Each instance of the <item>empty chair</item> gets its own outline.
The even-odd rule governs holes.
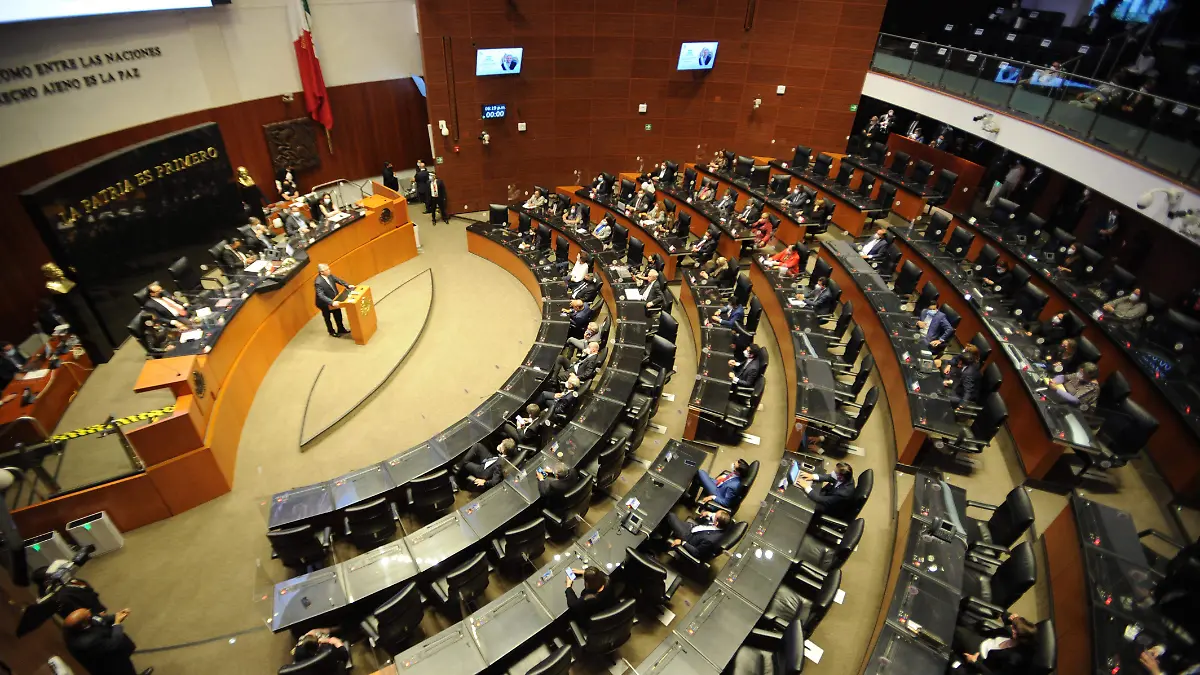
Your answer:
[[[426,518],[431,518],[443,513],[454,504],[454,490],[450,474],[447,470],[442,469],[408,482],[405,489],[406,501],[408,509]]]
[[[422,597],[415,582],[410,582],[391,598],[372,612],[360,625],[371,646],[380,648],[388,654],[398,654],[407,647],[411,637],[417,632],[424,615]]]
[[[679,326],[678,322],[670,313],[660,312],[658,319],[657,327],[653,334],[664,339],[673,344],[676,342]]]
[[[195,270],[191,267],[189,259],[185,256],[180,258],[175,261],[168,267],[168,271],[178,289],[185,292],[196,290],[201,287],[201,279]]]
[[[833,158],[829,155],[825,153],[819,153],[811,169],[812,174],[821,178],[826,178],[831,168]]]
[[[877,387],[872,387],[865,396],[862,404],[856,404],[844,402],[845,406],[858,407],[858,414],[853,416],[839,410],[837,423],[811,421],[810,425],[822,429],[827,435],[831,436],[834,443],[830,449],[850,443],[858,438],[877,403],[879,393]]]
[[[842,162],[839,167],[835,180],[835,182],[845,188],[848,188],[854,172],[854,166],[847,162]]]
[[[782,633],[759,630],[754,630],[743,645],[738,648],[729,667],[725,672],[735,675],[800,675],[804,669],[805,657],[804,649],[805,631],[802,621],[792,621]]]
[[[927,198],[927,202],[931,205],[939,205],[945,203],[952,194],[954,188],[958,178],[958,174],[946,169],[942,169],[938,174],[931,189],[934,194]]]
[[[969,500],[967,506],[991,512],[989,519],[985,521],[968,517],[963,524],[966,530],[968,545],[973,549],[990,549],[997,555],[1005,554],[1025,533],[1034,521],[1034,512],[1029,495],[1023,487],[1017,486],[1010,491],[1001,505],[995,505]]]
[[[841,381],[836,382],[838,388],[835,395],[839,401],[846,402],[852,402],[857,401],[858,394],[860,393],[868,380],[874,368],[874,360],[872,355],[868,354],[863,359],[857,372],[853,374],[851,382],[848,383]]]
[[[1008,226],[1015,218],[1019,205],[1012,201],[1004,198],[1000,198],[995,201],[988,219],[990,220],[993,225],[1003,228]]]
[[[491,540],[494,558],[501,570],[513,576],[528,568],[535,567],[532,561],[540,557],[545,550],[546,529],[544,518],[539,517],[523,525],[506,531],[501,536]]]
[[[1130,272],[1119,265],[1114,265],[1105,276],[1104,280],[1099,284],[1099,289],[1105,297],[1110,299],[1124,296],[1134,288],[1136,283],[1136,277]]]
[[[1119,370],[1113,370],[1101,385],[1096,405],[1096,410],[1107,411],[1117,409],[1125,399],[1129,397],[1132,391],[1127,379]]]
[[[758,327],[760,323],[763,310],[760,300],[755,297],[750,299],[742,324],[734,323],[734,341],[735,351],[740,351],[753,342]]]
[[[383,496],[368,502],[346,508],[343,512],[344,533],[356,547],[362,550],[373,548],[390,539],[396,532],[399,515],[394,505]]]
[[[640,393],[656,398],[661,394],[663,387],[669,380],[674,367],[676,352],[676,345],[657,335],[650,339],[647,362],[640,371],[635,390]]]
[[[628,232],[628,228],[618,223],[613,225],[609,243],[612,249],[617,252],[623,254],[626,249],[629,237]]]
[[[563,643],[556,638],[553,651],[543,646],[532,656],[541,657],[533,666],[526,669],[519,664],[508,671],[508,675],[567,675],[574,660],[570,646]],[[528,657],[521,662],[527,663]]]
[[[626,260],[630,268],[635,269],[639,269],[643,266],[644,248],[644,244],[640,239],[632,238],[628,241],[627,248],[627,253]]]
[[[812,151],[810,147],[797,145],[794,149],[793,161],[791,167],[798,171],[803,171],[810,165]]]
[[[1074,311],[1067,311],[1064,315],[1061,325],[1067,337],[1079,337],[1081,342],[1087,338],[1080,337],[1086,325],[1082,319]]]
[[[524,234],[532,231],[533,227],[533,222],[531,216],[526,213],[518,213],[518,221],[517,230],[518,234]],[[507,224],[507,216],[505,216],[504,223]]]
[[[1027,541],[1014,547],[1004,561],[970,553],[965,563],[962,590],[963,594],[962,609],[970,615],[976,607],[988,610],[994,606],[1006,611],[1036,583],[1036,565],[1031,544]]]
[[[911,260],[905,260],[893,282],[892,289],[896,294],[902,296],[911,294],[915,291],[916,286],[922,275],[922,269]]]
[[[740,399],[732,396],[727,404],[725,413],[721,421],[726,430],[734,434],[738,434],[748,428],[753,422],[754,417],[765,392],[766,380],[765,375],[759,377],[747,394],[743,392],[744,398]]]
[[[951,222],[951,217],[949,213],[941,210],[932,212],[930,220],[923,233],[923,238],[931,242],[940,244],[944,241]]]
[[[1101,446],[1097,448],[1074,448],[1076,454],[1085,461],[1079,475],[1088,474],[1094,468],[1103,470],[1124,465],[1139,454],[1159,427],[1159,421],[1131,398],[1125,398],[1122,402],[1106,413],[1097,435]],[[1099,478],[1098,474],[1089,474],[1089,478]]]
[[[786,196],[790,189],[790,184],[791,178],[786,174],[777,174],[771,177],[770,184],[770,196],[777,198],[782,198]]]
[[[984,244],[974,262],[974,270],[978,276],[986,277],[993,272],[999,259],[999,252],[990,244]]]
[[[876,208],[871,209],[866,212],[870,217],[870,223],[887,218],[890,214],[896,200],[897,185],[886,182],[879,186],[879,191],[875,198]]]
[[[781,630],[794,621],[798,621],[810,631],[814,631],[834,601],[841,584],[842,570],[838,569],[834,570],[822,580],[807,576],[802,569],[789,577],[780,585],[771,599],[763,615],[763,623],[777,630]]]
[[[865,525],[863,518],[858,518],[841,534],[836,536],[821,529],[810,532],[803,540],[797,554],[797,558],[801,563],[804,572],[814,578],[822,580],[832,571],[841,567],[860,542]]]
[[[312,525],[305,524],[293,527],[271,530],[266,533],[272,547],[272,558],[278,558],[286,567],[303,570],[322,566],[332,543],[332,533],[331,528],[318,529]]]
[[[452,614],[459,615],[456,613],[470,608],[474,601],[488,588],[490,567],[487,560],[486,551],[481,551],[445,575],[433,581],[430,586],[435,600],[445,609],[450,609]]]
[[[550,227],[539,222],[536,229],[537,233],[535,247],[538,251],[548,251],[551,247],[551,238],[552,233]]]
[[[986,395],[982,405],[969,426],[961,430],[956,438],[934,441],[934,447],[954,454],[961,452],[976,454],[981,453],[1004,424],[1008,416],[1007,408],[998,391]],[[994,363],[988,367],[995,367]]]
[[[636,601],[628,598],[611,609],[591,616],[590,618],[570,621],[571,638],[582,653],[593,655],[608,654],[621,646],[629,639],[636,614]]]
[[[939,308],[939,309],[946,317],[952,328],[957,329],[957,327],[961,321],[961,316],[956,309],[944,302]]]
[[[1074,278],[1082,282],[1087,282],[1094,278],[1099,272],[1100,265],[1103,260],[1103,254],[1087,246],[1083,246],[1078,249],[1081,260],[1075,263],[1071,269],[1071,273]]]
[[[564,263],[569,261],[569,247],[570,243],[568,239],[558,234],[555,238],[555,262]]]
[[[926,160],[918,160],[913,166],[912,172],[909,177],[910,181],[921,186],[925,186],[928,182],[933,170],[933,164]]]
[[[506,226],[508,223],[508,206],[500,204],[489,204],[489,224],[493,226]]]
[[[744,178],[748,178],[753,167],[754,163],[752,158],[743,156],[737,156],[735,160],[731,163],[732,173],[736,176]]]
[[[1023,322],[1028,323],[1035,321],[1048,301],[1048,295],[1032,283],[1028,282],[1015,295],[1012,302],[1012,312],[1014,317]]]
[[[582,514],[588,510],[594,484],[594,478],[584,473],[576,485],[562,495],[555,498],[548,499],[542,511],[548,531],[557,538],[572,533],[582,518]]]
[[[888,168],[892,172],[902,177],[906,175],[910,164],[910,155],[903,152],[894,152],[892,161]]]
[[[874,190],[876,179],[874,175],[870,174],[864,174],[856,190],[857,194],[865,200],[870,200]]]
[[[624,581],[625,595],[633,598],[637,603],[639,609],[643,611],[649,610],[657,613],[659,609],[668,603],[680,584],[681,578],[678,574],[674,574],[651,557],[632,548],[627,548],[625,558],[621,569]]]
[[[621,474],[624,462],[623,448],[619,445],[610,445],[593,458],[587,471],[595,477],[595,490],[606,490],[617,481]]]
[[[729,524],[717,545],[717,551],[711,558],[702,559],[692,554],[686,546],[680,546],[673,549],[671,553],[674,563],[682,573],[694,579],[707,578],[711,568],[710,562],[722,553],[727,552],[735,548],[744,537],[748,529],[748,522],[734,522]]]
[[[677,217],[674,230],[673,229],[672,235],[676,237],[686,238],[690,232],[691,218],[691,214],[687,212],[680,212]]]

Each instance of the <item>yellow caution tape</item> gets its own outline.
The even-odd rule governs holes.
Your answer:
[[[131,423],[151,420],[174,412],[174,404],[160,409],[144,412],[130,416],[114,419],[112,423],[118,426],[123,426]],[[108,424],[97,424],[52,436],[47,440],[55,442],[74,439],[100,432],[108,428]]]

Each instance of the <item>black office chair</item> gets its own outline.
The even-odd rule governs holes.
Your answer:
[[[931,305],[936,303],[940,299],[940,294],[937,288],[931,281],[927,281],[922,287],[921,291],[913,305],[913,314],[919,316],[923,312]]]
[[[423,599],[415,582],[410,582],[391,598],[373,611],[360,625],[371,646],[380,648],[389,655],[400,653],[408,646],[412,638],[420,635],[419,628],[424,616],[424,606]]]
[[[689,166],[685,170],[682,188],[684,192],[690,195],[694,191],[697,174],[694,168]]]
[[[971,500],[967,501],[967,506],[991,512],[989,519],[985,521],[972,518],[965,519],[964,526],[966,530],[968,545],[972,550],[989,550],[997,556],[1007,554],[1012,546],[1023,536],[1034,520],[1034,511],[1028,492],[1020,485],[1010,491],[1001,505],[993,505]]]
[[[952,196],[954,188],[958,178],[958,174],[946,169],[940,171],[931,188],[934,194],[926,198],[926,202],[930,207],[943,205]]]
[[[343,512],[344,535],[360,550],[366,550],[374,548],[391,539],[397,529],[399,514],[394,504],[382,496],[368,502],[348,507]]]
[[[812,531],[805,536],[797,553],[797,559],[800,563],[802,571],[810,577],[823,581],[831,573],[842,566],[860,542],[863,534],[865,523],[862,518],[858,518],[838,537],[820,529]]]
[[[678,163],[673,161],[665,161],[666,172],[662,180],[669,184],[673,184],[676,175],[678,171]]]
[[[474,601],[483,594],[489,584],[490,567],[486,551],[480,551],[447,574],[433,581],[430,586],[433,593],[433,599],[453,615],[459,616],[473,610]]]
[[[548,499],[542,511],[548,530],[552,537],[559,539],[574,532],[575,528],[582,519],[582,514],[588,510],[595,480],[591,475],[583,474],[577,484],[565,493],[555,498]]]
[[[573,262],[570,260],[569,249],[570,243],[568,239],[560,235],[556,235],[555,240],[555,261],[560,264]]]
[[[750,299],[747,309],[744,315],[743,323],[735,323],[733,329],[733,343],[736,351],[742,351],[754,341],[757,329],[760,324],[763,311],[762,305],[759,298],[755,297]]]
[[[494,227],[497,226],[506,226],[508,223],[508,206],[501,204],[489,204],[489,224]]]
[[[1096,405],[1097,411],[1110,411],[1118,409],[1123,402],[1129,397],[1132,391],[1127,379],[1119,370],[1113,370],[1101,385]]]
[[[660,337],[675,345],[677,339],[679,326],[678,322],[670,313],[660,312],[655,329],[648,337],[647,341],[648,347],[650,343],[649,337],[654,336]]]
[[[1012,301],[1012,310],[1013,316],[1023,323],[1031,323],[1037,320],[1042,310],[1048,302],[1048,295],[1030,281],[1017,292]]]
[[[892,289],[897,295],[902,296],[910,295],[915,292],[916,286],[922,275],[922,269],[911,260],[905,260],[899,271],[895,276],[892,286]]]
[[[618,223],[613,225],[609,243],[611,249],[619,254],[624,254],[627,246],[629,237],[628,232],[628,228]]]
[[[999,253],[996,248],[989,244],[984,244],[981,248],[979,253],[974,261],[974,269],[976,276],[986,276],[995,269],[996,264],[999,259]]]
[[[826,507],[819,508],[818,516],[810,523],[810,530],[815,529],[823,530],[827,534],[837,536],[844,534],[850,523],[858,517],[873,492],[874,476],[873,469],[866,469],[858,477],[855,484],[855,490],[851,499],[844,502],[834,509]]]
[[[552,242],[552,230],[546,225],[540,222],[536,228],[536,236],[535,249],[544,255],[548,253],[551,248]]]
[[[624,463],[623,448],[619,445],[611,445],[604,449],[592,459],[587,471],[595,477],[595,490],[605,491],[617,481],[621,474]]]
[[[1019,206],[1016,202],[1003,198],[997,198],[987,219],[995,226],[1001,228],[1008,228],[1014,223]]]
[[[858,397],[869,378],[875,364],[873,356],[868,353],[863,359],[857,371],[853,374],[850,382],[836,381],[837,389],[835,393],[837,400],[844,403],[849,402],[856,402]]]
[[[454,505],[454,488],[449,471],[442,469],[413,480],[408,483],[405,489],[407,509],[427,519],[432,519],[442,514]]]
[[[517,232],[521,234],[530,233],[533,229],[533,222],[531,216],[526,213],[518,213],[518,223]],[[506,217],[504,221],[505,225],[508,222]]]
[[[669,382],[673,372],[676,353],[676,345],[657,335],[650,339],[647,362],[640,371],[635,391],[655,399],[660,395],[665,384]]]
[[[1131,291],[1136,286],[1136,276],[1119,265],[1114,265],[1104,279],[1099,285],[1099,289],[1106,300],[1121,297],[1122,297]]]
[[[835,178],[835,183],[844,188],[848,189],[850,183],[855,169],[853,165],[847,162],[843,162],[839,165],[839,169]]]
[[[735,439],[740,438],[739,434],[749,428],[752,424],[760,403],[765,392],[766,377],[763,373],[747,391],[745,388],[739,389],[739,397],[731,396],[726,406],[725,412],[720,421],[725,430],[731,435],[730,442],[736,443]]]
[[[721,555],[736,548],[745,535],[748,529],[748,522],[730,522],[717,546],[717,552],[705,560],[693,555],[683,546],[676,547],[669,553],[674,563],[681,573],[693,579],[708,579],[711,572],[711,562]]]
[[[790,189],[791,177],[787,174],[777,174],[771,177],[769,192],[770,196],[780,199],[786,197]]]
[[[944,302],[938,309],[945,315],[949,324],[956,330],[961,320],[961,316],[956,309]]]
[[[732,662],[723,672],[727,675],[801,675],[804,669],[805,657],[804,649],[805,631],[801,621],[794,621],[781,633],[759,629],[755,629],[735,654]]]
[[[926,160],[918,160],[913,166],[912,172],[909,178],[911,182],[923,187],[927,185],[933,170],[933,164]]]
[[[1100,479],[1101,477],[1094,469],[1104,470],[1125,465],[1142,451],[1159,426],[1159,421],[1138,404],[1130,398],[1126,398],[1112,410],[1106,413],[1096,435],[1100,443],[1098,448],[1074,448],[1075,453],[1085,461],[1079,472],[1080,478]]]
[[[1064,315],[1061,325],[1067,337],[1079,337],[1081,342],[1087,338],[1080,337],[1086,325],[1079,315],[1072,311],[1067,311]]]
[[[930,221],[922,233],[922,238],[932,243],[939,245],[945,241],[952,217],[949,213],[938,209],[931,214]]]
[[[885,219],[889,216],[896,201],[897,185],[885,182],[880,187],[874,201],[876,208],[868,209],[865,213],[870,216],[869,224],[873,224],[880,220]]]
[[[687,212],[680,212],[677,217],[674,230],[673,229],[672,235],[676,237],[685,238],[690,234],[691,214]]]
[[[337,662],[337,652],[331,649],[319,652],[314,657],[280,667],[277,671],[278,675],[339,675],[347,669]]]
[[[876,177],[872,174],[864,173],[858,186],[855,191],[857,195],[862,199],[861,203],[866,204],[870,202],[875,187]]]
[[[1091,282],[1099,273],[1101,264],[1104,259],[1103,254],[1085,245],[1078,249],[1081,259],[1072,268],[1072,276],[1077,280],[1084,283]]]
[[[806,146],[798,145],[794,149],[793,161],[790,168],[799,171],[803,171],[807,169],[811,161],[812,149]]]
[[[323,566],[332,544],[332,529],[328,527],[318,529],[312,525],[306,524],[293,527],[269,530],[267,536],[272,548],[272,558],[277,559],[289,568],[306,571]]]
[[[853,369],[860,353],[865,344],[865,335],[861,328],[851,321],[850,336],[846,341],[840,353],[835,353],[836,361],[831,362],[832,367],[841,375],[856,375],[861,369],[857,371]],[[820,359],[825,355],[812,355]]]
[[[621,569],[624,582],[624,596],[630,597],[636,601],[639,610],[658,614],[662,607],[668,604],[681,583],[682,578],[677,574],[673,573],[649,556],[631,547],[626,549],[626,555]]]
[[[932,444],[934,448],[954,455],[963,452],[973,454],[979,454],[988,446],[995,435],[1007,420],[1008,410],[999,392],[993,391],[986,396],[982,405],[971,415],[972,419],[970,426],[961,429],[957,437],[952,439],[947,438],[935,440]],[[994,362],[989,368],[995,367]]]
[[[1026,670],[1029,675],[1049,675],[1057,669],[1058,660],[1056,634],[1052,619],[1045,619],[1037,624],[1036,646]]]
[[[545,552],[546,529],[544,518],[539,517],[519,527],[505,531],[502,535],[491,540],[493,557],[498,567],[507,574],[516,578],[524,570],[537,567],[533,562]]]
[[[842,569],[835,569],[823,579],[815,579],[805,574],[800,570],[786,578],[773,595],[762,617],[762,623],[775,630],[782,630],[792,622],[797,621],[807,628],[810,632],[815,630],[834,602],[841,583]]]
[[[149,298],[149,291],[148,286],[140,289],[132,294],[132,296],[136,303],[139,310],[145,305]]]
[[[532,654],[508,670],[507,675],[568,675],[574,660],[570,646],[556,638],[552,649],[542,646]],[[524,667],[532,659],[529,657],[538,658],[537,662],[531,667]]]
[[[594,615],[586,619],[571,619],[569,626],[574,643],[581,653],[591,655],[605,655],[617,649],[629,639],[636,615],[636,601],[628,598],[611,609]]]
[[[175,261],[168,267],[168,271],[178,289],[185,292],[195,291],[201,287],[201,278],[191,266],[189,260],[186,256],[180,258]]]
[[[227,271],[233,271],[226,263],[223,254],[224,248],[229,242],[223,239],[213,246],[207,249],[208,252],[218,267]]]
[[[1005,612],[1031,588],[1035,585],[1037,575],[1036,564],[1031,543],[1027,541],[1013,547],[1008,557],[1002,562],[998,559],[970,552],[964,564],[961,610],[969,616],[984,612],[988,613]]]
[[[631,238],[628,242],[626,259],[628,266],[632,269],[637,270],[641,268],[643,264],[644,252],[644,242],[635,238]]]

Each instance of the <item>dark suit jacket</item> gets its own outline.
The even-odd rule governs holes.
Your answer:
[[[238,257],[237,252],[241,252],[243,255],[247,255],[244,249],[236,251],[228,245],[221,249],[222,261],[226,267],[241,269],[245,266],[244,262]]]
[[[951,399],[953,403],[958,404],[964,402],[978,404],[981,392],[982,377],[978,364],[972,362],[958,373],[953,395]]]
[[[462,460],[463,474],[469,478],[481,478],[485,480],[484,489],[493,487],[503,481],[503,466],[496,452],[479,441],[473,445],[464,456]],[[488,466],[482,469],[484,463],[492,459],[497,459]],[[480,487],[473,484],[465,486],[474,490]]]
[[[838,516],[847,503],[854,497],[855,485],[851,480],[838,485],[833,474],[819,475],[815,482],[821,482],[820,487],[814,486],[808,493],[809,497],[817,504],[818,510],[833,516]]]
[[[725,533],[723,530],[716,529],[696,532],[694,527],[684,540],[684,546],[687,551],[702,561],[710,560],[720,553],[719,543]]]
[[[92,625],[85,630],[71,630],[66,632],[66,641],[69,653],[92,674],[133,675],[134,671],[131,664],[130,657],[137,647],[124,632],[123,626],[114,623],[114,617],[109,616],[103,617],[95,616],[92,620]]]
[[[146,302],[143,306],[143,310],[165,321],[177,320],[182,320],[187,318],[177,316],[161,304],[157,302],[152,298],[148,298]]]
[[[307,227],[311,227],[311,222],[301,214],[289,214],[284,220],[284,227],[289,236],[295,236],[301,226]]]
[[[338,285],[348,289],[350,285],[342,279],[332,274],[328,277],[318,274],[314,281],[314,286],[316,293],[316,306],[322,309],[328,309],[339,293],[337,289]]]
[[[574,373],[582,380],[587,380],[594,376],[600,365],[600,354],[587,354],[583,352],[584,355],[571,365],[570,372]]]
[[[580,299],[587,303],[592,302],[597,296],[599,291],[598,286],[594,283],[590,283],[586,280],[583,280],[571,288],[571,299]]]
[[[747,387],[751,387],[756,383],[762,372],[762,361],[758,358],[752,358],[745,361],[737,367],[734,374],[738,379],[739,386]]]
[[[266,235],[260,235],[264,238],[259,238],[259,236],[243,238],[246,250],[262,252],[274,247],[274,242]]]
[[[443,206],[447,203],[447,195],[444,182],[440,177],[431,182],[430,191],[430,197],[431,201]],[[432,183],[436,183],[437,191],[438,193],[436,197],[432,195]]]
[[[585,304],[580,310],[571,312],[568,315],[571,325],[571,333],[575,335],[582,335],[586,330],[588,324],[594,315],[594,313],[589,305]]]
[[[1045,344],[1049,344],[1060,343],[1066,336],[1066,331],[1062,324],[1055,325],[1051,318],[1038,323],[1031,332],[1045,339]]]
[[[661,276],[647,290],[645,294],[645,301],[648,306],[659,307],[664,307],[666,303],[665,291]]]

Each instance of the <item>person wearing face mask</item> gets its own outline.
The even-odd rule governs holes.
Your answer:
[[[1062,273],[1069,274],[1073,273],[1073,269],[1080,261],[1080,254],[1077,245],[1072,243],[1068,248],[1060,265],[1057,266],[1057,271]]]
[[[998,259],[994,269],[985,271],[982,280],[987,285],[991,287],[994,292],[1000,292],[1010,284],[1012,274],[1006,262]]]
[[[1089,239],[1088,245],[1092,248],[1098,251],[1102,251],[1109,246],[1116,233],[1119,228],[1119,211],[1115,208],[1111,209],[1097,222]]]
[[[860,255],[864,258],[869,260],[877,258],[882,256],[886,248],[886,230],[880,227],[874,234],[871,239],[861,246],[860,251]]]
[[[311,226],[311,222],[302,214],[298,206],[292,206],[288,215],[284,222],[284,227],[289,237],[293,237],[307,234]]]
[[[736,196],[731,190],[726,192],[724,196],[714,205],[716,209],[723,212],[731,210],[734,208],[736,201]]]
[[[944,380],[943,385],[948,388],[954,387],[950,400],[952,404],[959,405],[965,403],[978,404],[980,399],[982,374],[979,365],[979,350],[972,343],[964,346],[963,351],[958,355],[952,358],[943,369]]]
[[[286,166],[277,173],[275,182],[280,199],[286,201],[295,199],[299,197],[299,191],[293,170],[290,166]]]
[[[795,185],[784,199],[783,202],[787,208],[794,211],[804,207],[807,201],[807,194],[801,189],[800,185]]]
[[[589,187],[590,194],[593,199],[599,197],[605,197],[608,195],[610,187],[605,179],[603,174],[598,174]]]
[[[916,325],[927,332],[922,338],[922,342],[935,356],[940,355],[945,348],[947,342],[954,334],[954,329],[944,312],[943,313],[934,301],[922,313],[921,318]]]
[[[806,491],[810,499],[815,502],[818,514],[827,514],[836,517],[854,497],[855,487],[852,465],[844,462],[838,462],[833,473],[827,474],[818,474],[801,472],[795,483],[796,486]]]
[[[0,348],[0,390],[3,390],[14,379],[16,374],[22,371],[28,359],[24,354],[19,351],[13,343],[9,342],[5,342]]]
[[[731,368],[730,376],[731,382],[743,387],[753,387],[762,373],[763,366],[760,347],[751,343],[743,351],[741,360],[732,359],[728,362]]]
[[[331,195],[327,193],[322,196],[322,198],[318,205],[322,220],[326,220],[331,216],[341,211],[338,208],[334,203]]]
[[[1094,363],[1085,362],[1074,372],[1069,375],[1059,375],[1053,378],[1047,378],[1044,383],[1049,387],[1057,400],[1068,405],[1090,409],[1095,403],[1099,396],[1100,385],[1097,381],[1099,373],[1098,367]]]
[[[430,190],[429,185],[430,179],[430,175],[423,160],[418,159],[416,165],[416,171],[412,179],[411,179],[417,191],[418,198],[424,206],[424,213],[427,214],[431,212]]]
[[[712,315],[711,319],[705,322],[705,326],[712,326],[716,324],[726,328],[732,329],[735,325],[740,325],[744,317],[745,308],[737,299],[731,299],[729,303]]]
[[[712,503],[726,507],[731,506],[738,495],[743,479],[749,471],[750,467],[745,460],[739,458],[731,465],[730,469],[722,472],[714,478],[706,470],[701,470],[697,473],[696,480],[702,495],[697,501],[700,506]]]
[[[796,298],[802,301],[801,306],[810,308],[816,313],[820,314],[832,311],[833,306],[836,301],[831,290],[828,287],[828,277],[820,277],[807,293],[797,293]]]
[[[612,227],[615,223],[615,220],[611,214],[606,214],[604,218],[600,221],[592,231],[593,236],[602,241],[608,241],[611,237],[612,231]]]
[[[580,227],[582,223],[582,207],[580,203],[574,202],[563,216],[563,221],[565,225],[574,228]]]
[[[1102,306],[1103,310],[1108,317],[1123,322],[1134,322],[1143,318],[1148,313],[1149,308],[1142,298],[1142,292],[1140,288],[1135,288],[1127,295],[1116,299]]]
[[[1060,312],[1051,317],[1047,320],[1039,322],[1032,326],[1026,334],[1029,336],[1038,336],[1043,339],[1043,343],[1050,344],[1056,343],[1061,341],[1067,337],[1066,330],[1062,324],[1066,314],[1065,312]]]

